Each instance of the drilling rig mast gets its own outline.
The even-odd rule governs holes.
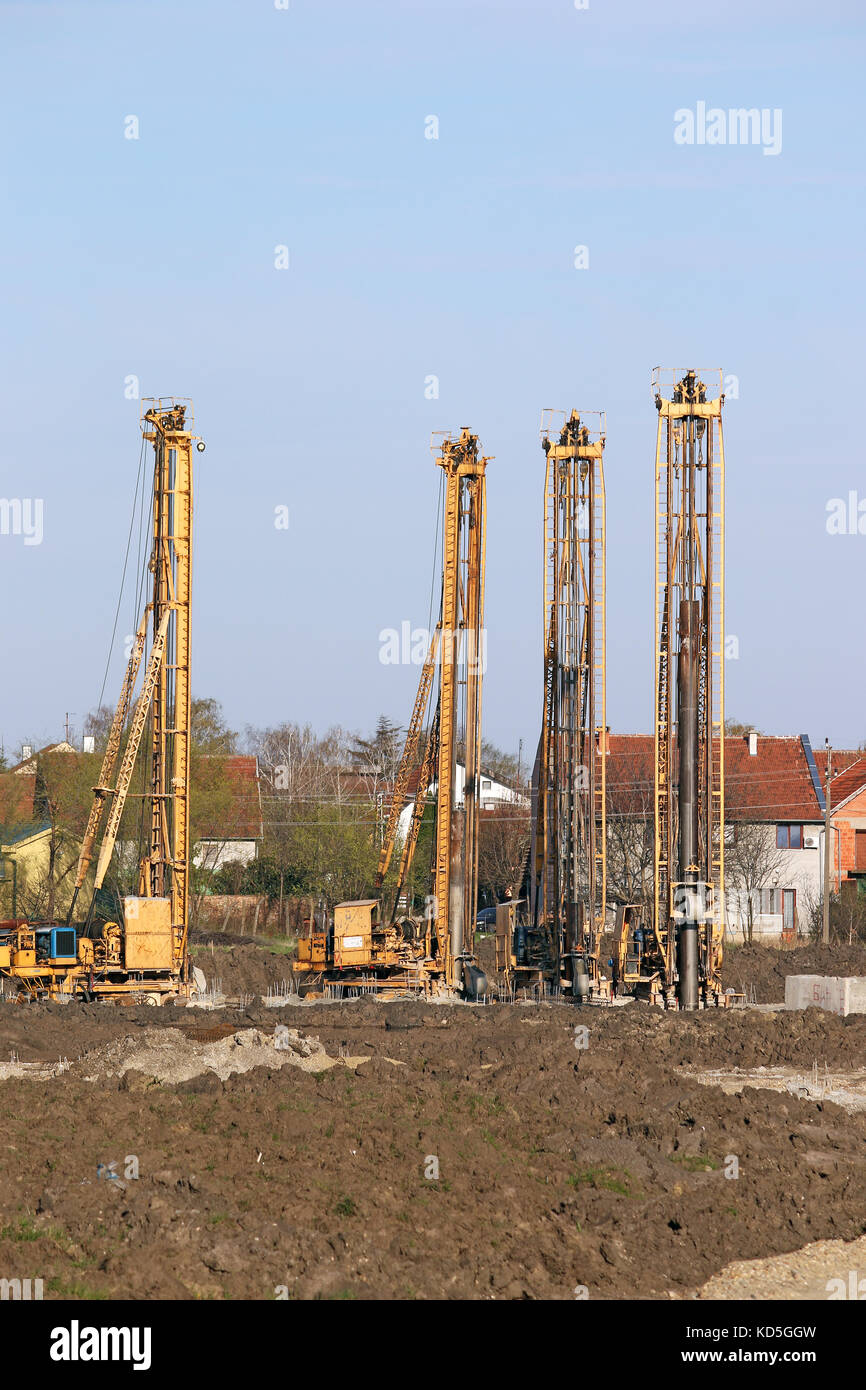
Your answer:
[[[654,382],[658,421],[655,480],[656,516],[655,654],[657,685],[655,744],[655,862],[652,924],[638,950],[628,922],[623,923],[620,957],[625,973],[644,986],[655,1001],[688,1010],[726,1001],[721,986],[724,898],[724,459],[721,413],[724,400],[721,371],[715,396],[694,370],[665,372],[657,369]]]
[[[144,402],[143,437],[153,448],[151,593],[135,637],[80,852],[71,904],[65,924],[5,924],[0,924],[0,972],[16,980],[21,990],[33,998],[77,995],[99,998],[148,995],[156,1002],[165,995],[189,992],[188,927],[190,698],[189,663],[192,507],[192,424],[190,403],[171,398]],[[144,808],[145,840],[139,866],[138,895],[123,898],[123,922],[104,922],[100,935],[91,935],[95,900],[110,865],[142,743],[146,746]],[[104,828],[86,921],[81,931],[72,924],[75,908],[90,871],[103,821]],[[151,628],[151,646],[140,693],[129,718],[132,699]],[[128,720],[128,733],[122,758],[120,750]]]
[[[518,917],[510,968],[513,975],[568,988],[580,1000],[608,995],[609,985],[600,975],[599,956],[606,901],[606,702],[604,416],[600,415],[593,431],[574,410],[552,440],[553,411],[544,411],[542,441],[546,457],[544,611],[544,712],[533,780],[533,834],[530,852],[528,906]]]
[[[322,917],[314,917],[298,946],[297,971],[319,975],[328,985],[461,993],[474,998],[485,991],[485,977],[475,964],[473,944],[477,906],[482,677],[486,652],[483,626],[487,458],[480,455],[478,438],[465,427],[457,439],[447,436],[441,441],[437,462],[445,474],[441,602],[439,619],[427,654],[392,795],[374,888],[381,895],[397,843],[398,824],[411,788],[415,787],[411,822],[401,850],[399,868],[390,912],[381,897],[335,904],[332,929]],[[423,919],[400,912],[417,845],[428,791],[435,787],[434,850],[430,890]],[[437,667],[440,682],[431,717],[427,720]]]

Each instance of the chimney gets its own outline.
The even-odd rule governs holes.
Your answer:
[[[32,745],[24,744],[22,747],[22,761],[27,761],[32,757],[33,753]]]
[[[85,735],[83,738],[83,752],[86,754],[93,754],[95,751],[95,736],[89,736]]]
[[[757,754],[758,733],[754,731],[750,731],[747,736],[750,756],[756,756]]]

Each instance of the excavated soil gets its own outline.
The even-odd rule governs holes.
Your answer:
[[[612,1010],[561,1004],[470,1007],[366,999],[279,1009],[114,1008],[96,1005],[0,1006],[0,1061],[15,1064],[0,1085],[0,1275],[44,1279],[46,1298],[554,1298],[693,1298],[734,1262],[773,1259],[822,1241],[852,1241],[866,1232],[866,1116],[825,1100],[751,1085],[734,1095],[704,1081],[706,1071],[774,1067],[805,1073],[826,1067],[839,1079],[866,1066],[866,1018],[739,1011],[676,1016],[635,1002]],[[847,1279],[853,1247],[838,1245],[838,1277]]]
[[[815,945],[783,949],[762,945],[727,946],[723,970],[723,985],[743,992],[750,1001],[758,1003],[784,1002],[786,976],[790,974],[809,974],[866,976],[866,945],[824,947]],[[295,951],[277,950],[267,938],[198,931],[192,934],[192,959],[204,972],[209,984],[219,983],[223,993],[233,998],[240,996],[262,997],[297,981],[291,969]],[[492,979],[495,971],[495,939],[491,934],[477,938],[478,962]]]
[[[844,976],[866,976],[866,946],[859,945],[826,947],[818,945],[781,949],[760,945],[744,945],[726,948],[723,969],[723,981],[726,987],[742,990],[757,1003],[772,1003],[784,1001],[786,976],[791,975],[810,974]]]
[[[218,985],[225,994],[235,998],[239,996],[264,997],[288,983],[294,986],[297,980],[292,970],[293,953],[278,952],[270,948],[265,941],[257,943],[250,938],[214,935],[191,946],[191,962],[203,971],[209,986]]]

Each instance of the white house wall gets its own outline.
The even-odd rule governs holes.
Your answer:
[[[823,827],[819,822],[803,825],[803,838],[814,838],[817,843],[815,848],[777,850],[779,862],[762,887],[796,891],[797,928],[802,933],[808,928],[808,902],[821,900]],[[727,875],[729,886],[726,896],[726,912],[729,929],[739,932],[747,920],[745,898],[739,906],[737,892],[731,886]],[[756,913],[753,928],[755,936],[777,936],[781,934],[783,923],[781,904],[777,913]],[[776,824],[763,827],[771,850],[775,848],[776,836]]]

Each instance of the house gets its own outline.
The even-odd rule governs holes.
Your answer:
[[[9,918],[27,915],[31,918],[52,917],[65,914],[69,906],[79,851],[78,843],[54,832],[51,825],[35,823],[3,836],[0,846],[0,916]]]
[[[515,806],[528,811],[530,807],[530,800],[524,795],[498,780],[491,774],[482,770],[479,779],[479,809],[482,813],[495,811],[504,805]],[[410,827],[417,791],[417,774],[410,782],[407,804],[403,808],[398,819],[396,835],[399,840],[405,840]],[[464,805],[466,776],[464,764],[457,762],[456,767],[455,792],[455,803],[458,807]],[[431,795],[435,795],[436,784],[432,783],[430,790]]]
[[[848,884],[856,885],[857,893],[866,894],[866,755],[861,753],[857,759],[831,778],[830,789],[833,877],[833,891],[840,891]],[[837,755],[834,749],[832,762],[837,763]]]
[[[43,756],[56,753],[76,753],[70,744],[60,742],[33,753],[28,747],[24,749],[24,758],[16,767],[0,775],[0,916],[53,916],[65,913],[69,905],[79,848],[78,841],[62,830],[46,803],[46,790],[40,767]]]
[[[231,801],[226,811],[219,814],[218,823],[203,825],[201,834],[195,845],[192,857],[194,865],[214,871],[230,862],[247,864],[256,859],[263,836],[263,823],[259,765],[256,755],[231,755],[225,759],[225,772],[231,789]]]
[[[770,736],[751,733],[725,739],[725,795],[726,919],[731,932],[747,934],[750,924],[753,936],[778,937],[804,931],[822,896],[824,791],[808,736]],[[636,900],[649,894],[653,870],[654,740],[652,735],[610,735],[607,770],[609,879],[613,895]]]
[[[22,745],[22,760],[7,772],[9,776],[36,776],[41,759],[50,754],[59,753],[76,753],[74,746],[67,741],[63,740],[49,745],[35,752],[32,745]]]
[[[60,742],[35,752],[25,746],[23,759],[15,768],[0,774],[0,915],[12,913],[13,896],[20,914],[27,910],[45,913],[67,911],[80,847],[78,836],[66,828],[62,817],[55,814],[53,824],[46,807],[43,760],[48,754],[67,753],[76,759],[81,756],[71,744]],[[263,833],[257,757],[237,755],[224,760],[230,793],[221,799],[213,824],[205,824],[192,852],[193,863],[213,870],[230,861],[249,862],[256,858]],[[128,864],[136,863],[139,852],[138,843],[118,842],[116,853]],[[206,757],[198,764],[206,781]]]

